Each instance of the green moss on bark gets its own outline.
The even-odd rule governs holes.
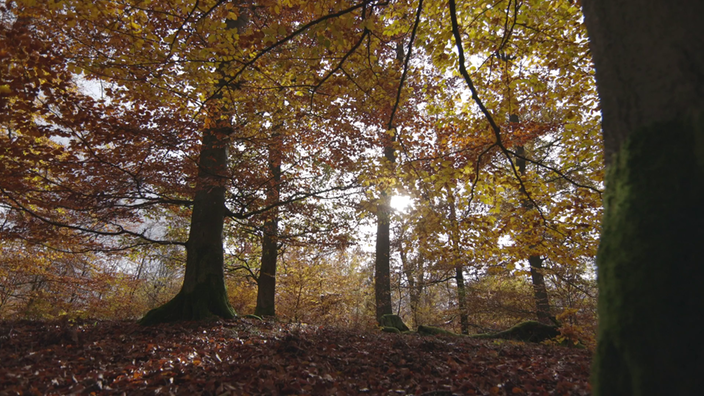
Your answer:
[[[380,322],[380,326],[385,327],[391,327],[395,328],[399,330],[399,332],[409,331],[409,329],[400,317],[401,316],[390,314],[382,315]]]
[[[223,283],[216,280],[214,275],[211,275],[207,282],[203,282],[198,284],[194,287],[192,292],[188,293],[183,289],[171,300],[165,304],[148,312],[138,323],[142,325],[150,325],[180,321],[197,321],[221,318],[227,319],[232,318],[236,315],[234,310],[229,303],[224,285],[217,287]]]
[[[632,132],[615,157],[607,173],[607,189],[601,242],[598,254],[599,310],[599,341],[593,369],[593,387],[595,395],[697,395],[704,387],[704,344],[700,322],[704,308],[704,172],[701,143],[704,138],[704,129],[697,122],[674,120]]]
[[[472,338],[491,339],[503,339],[527,342],[540,342],[554,338],[560,334],[556,326],[549,325],[534,321],[526,321],[517,324],[507,330],[496,333],[471,335]]]
[[[436,327],[420,325],[417,330],[418,334],[425,335],[447,335],[458,336],[458,334],[439,328]]]

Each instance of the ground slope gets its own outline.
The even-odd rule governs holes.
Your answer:
[[[205,324],[189,323],[144,327],[128,322],[0,322],[0,395],[25,394],[160,394],[255,395],[260,394],[413,395],[589,395],[588,379],[591,355],[588,351],[555,346],[441,336],[365,332],[297,325],[284,325],[245,317]]]

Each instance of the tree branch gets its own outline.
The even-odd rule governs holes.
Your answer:
[[[539,213],[544,222],[548,224],[548,221],[537,203],[529,193],[526,188],[524,183],[517,170],[512,159],[512,154],[503,144],[500,132],[500,128],[491,114],[481,100],[465,65],[466,61],[462,44],[456,12],[456,5],[455,0],[449,0],[449,5],[451,21],[451,27],[459,57],[459,70],[471,92],[473,100],[478,106],[490,125],[495,137],[497,145],[504,154],[510,165],[514,175],[519,183],[521,191],[534,206]]]
[[[283,38],[263,49],[248,61],[243,63],[242,67],[233,75],[227,79],[207,98],[203,102],[202,106],[219,95],[223,89],[233,83],[247,68],[251,66],[267,53],[280,46],[290,41],[310,28],[329,19],[333,19],[349,13],[373,3],[376,0],[364,0],[362,2],[348,8],[337,12],[326,15],[305,24]]]
[[[413,28],[411,34],[408,51],[405,57],[404,66],[402,74],[397,92],[396,99],[393,106],[389,121],[387,125],[387,130],[394,129],[393,122],[394,117],[399,105],[402,91],[407,74],[411,57],[414,40],[416,35],[419,24],[422,11],[423,4],[423,0],[419,0],[416,16]]]

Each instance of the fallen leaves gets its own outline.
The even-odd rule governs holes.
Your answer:
[[[0,324],[0,384],[1,394],[148,394],[285,395],[289,394],[384,395],[589,395],[588,377],[591,355],[588,351],[561,347],[449,337],[431,337],[412,334],[402,335],[300,325],[287,325],[244,318],[211,323],[186,323],[148,327],[122,321],[66,323],[56,322],[7,322]]]

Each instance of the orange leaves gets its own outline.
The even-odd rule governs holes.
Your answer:
[[[213,393],[259,394],[265,391],[274,394],[385,394],[392,393],[421,394],[441,390],[448,393],[485,395],[497,390],[499,395],[514,394],[546,394],[559,389],[560,394],[580,395],[588,394],[588,368],[591,358],[585,350],[529,345],[497,344],[482,340],[404,336],[258,321],[254,319],[239,318],[200,326],[189,324],[143,328],[124,322],[79,322],[69,324],[17,322],[2,325],[3,333],[10,333],[5,341],[11,357],[0,362],[0,367],[6,374],[1,385],[9,392],[26,392],[32,388],[37,393],[190,393],[194,390]],[[65,330],[78,332],[82,347],[75,347],[70,339],[61,335]],[[150,344],[156,347],[150,350],[144,348]]]
[[[457,53],[452,49],[446,3],[428,0],[411,52],[409,44],[417,2],[364,2],[265,0],[256,4],[215,1],[145,1],[135,2],[71,0],[43,4],[22,0],[14,10],[33,15],[33,31],[3,25],[0,60],[0,109],[3,204],[11,213],[15,235],[40,240],[56,233],[51,242],[63,241],[72,247],[122,249],[141,242],[185,243],[194,184],[200,171],[197,166],[203,129],[217,128],[229,146],[228,169],[218,173],[220,184],[227,188],[227,209],[237,220],[229,224],[232,239],[242,243],[250,232],[256,236],[274,201],[266,192],[274,184],[281,186],[281,229],[292,236],[289,243],[347,244],[352,238],[348,228],[374,209],[380,191],[405,191],[417,203],[407,216],[396,215],[391,222],[406,221],[408,257],[428,262],[424,276],[442,279],[445,271],[461,264],[479,276],[488,268],[497,273],[525,277],[519,266],[527,253],[538,252],[559,266],[574,267],[594,254],[600,207],[599,189],[602,175],[598,119],[593,115],[595,93],[578,9],[532,1],[490,4],[464,1],[458,11],[469,68],[479,93],[499,127],[500,143],[457,76]],[[277,149],[282,178],[275,183],[270,176],[268,156],[273,135],[282,137]],[[295,273],[311,290],[317,276],[302,266]],[[399,55],[411,54],[406,81],[399,91],[402,69]],[[75,83],[79,76],[94,93],[88,94]],[[165,242],[162,228],[180,229]],[[400,97],[392,125],[388,125],[398,92]],[[358,195],[350,194],[352,185],[360,186]],[[518,157],[517,146],[525,148],[523,159]],[[323,309],[309,300],[310,310]],[[59,234],[57,226],[74,230]],[[120,237],[109,242],[99,235]]]

